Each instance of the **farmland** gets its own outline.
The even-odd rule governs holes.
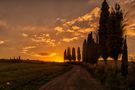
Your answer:
[[[36,90],[41,86],[55,77],[67,71],[73,67],[69,65],[68,64],[60,63],[48,63],[32,61],[18,62],[11,62],[5,61],[7,62],[0,61],[0,90]]]

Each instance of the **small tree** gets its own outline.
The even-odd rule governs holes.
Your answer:
[[[122,75],[126,77],[128,73],[128,53],[127,46],[126,37],[125,39],[123,49],[122,55],[122,59],[121,70]]]
[[[77,56],[79,62],[81,60],[81,56],[80,47],[78,47],[77,52]]]
[[[76,60],[76,54],[74,46],[72,49],[72,61],[73,59],[75,63]]]
[[[64,63],[67,59],[67,53],[65,48],[64,55]]]
[[[21,59],[20,55],[18,59],[21,60]]]

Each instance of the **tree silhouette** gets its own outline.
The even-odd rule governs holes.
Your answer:
[[[98,48],[98,44],[95,42],[96,41],[98,40],[95,40],[94,42],[93,36],[93,32],[89,33],[91,34],[88,34],[87,42],[87,46],[86,50],[87,52],[86,53],[88,62],[92,64],[96,64],[98,60],[99,56]],[[96,34],[96,36],[97,36],[97,35]]]
[[[67,53],[65,48],[64,55],[64,61],[68,60],[67,59]]]
[[[73,59],[75,63],[76,60],[76,54],[74,46],[72,49],[72,61]]]
[[[92,37],[92,31],[89,35],[88,33],[87,44],[87,62],[91,63],[91,61],[93,58],[92,59],[93,55],[93,48],[92,43],[94,43],[94,41]]]
[[[71,54],[71,50],[69,46],[68,48],[67,51],[67,58],[71,63],[72,58]]]
[[[122,59],[121,70],[122,75],[126,77],[128,73],[128,55],[127,44],[126,37],[125,37],[123,49],[122,55]]]
[[[83,43],[82,56],[83,62],[87,62],[87,45],[86,38]]]
[[[115,6],[115,10],[112,10],[111,14],[110,15],[110,22],[109,20],[110,25],[108,26],[110,26],[110,30],[108,32],[108,43],[109,49],[108,47],[109,56],[113,58],[115,62],[116,68],[117,70],[117,63],[119,55],[122,54],[123,37],[124,30],[123,19],[123,14],[119,4],[116,4]]]
[[[109,24],[109,17],[110,13],[109,10],[109,6],[107,2],[105,1],[107,0],[104,0],[102,4],[101,12],[100,17],[99,24],[99,28],[98,32],[99,36],[99,40],[100,54],[103,58],[105,62],[106,65],[107,63],[108,53],[107,50],[108,52],[107,47],[107,40],[108,36],[107,38],[107,33],[109,26],[108,28]]]
[[[18,59],[21,60],[21,56],[20,55]]]
[[[77,52],[77,58],[79,62],[81,59],[81,54],[80,47],[78,47]]]

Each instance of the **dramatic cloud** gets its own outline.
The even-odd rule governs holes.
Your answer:
[[[49,45],[50,46],[57,46],[55,44],[55,40],[51,38],[49,34],[42,34],[38,35],[33,35],[31,38],[32,41],[38,43],[38,44],[45,43]]]
[[[71,38],[63,38],[63,41],[66,42],[71,42],[79,39],[77,38],[79,37],[75,37]]]
[[[80,38],[84,38],[84,36],[86,36],[90,31],[94,31],[97,30],[98,26],[98,21],[100,13],[100,8],[98,7],[94,8],[93,10],[86,14],[70,21],[65,22],[60,25],[56,27],[55,26],[55,31],[56,31],[58,35],[68,35],[65,37],[63,37],[62,41],[67,42],[71,42],[76,41]]]

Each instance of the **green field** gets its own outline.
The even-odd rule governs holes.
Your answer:
[[[47,82],[53,78],[67,71],[73,67],[69,65],[68,64],[60,63],[51,63],[35,62],[32,61],[28,62],[6,62],[0,61],[0,90],[38,90],[40,86],[44,85]]]

